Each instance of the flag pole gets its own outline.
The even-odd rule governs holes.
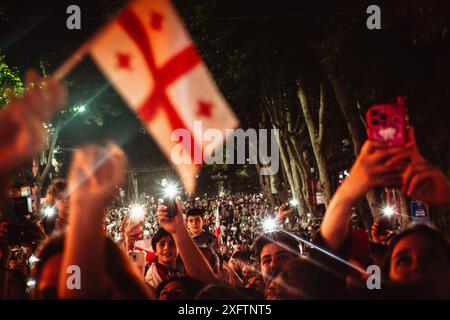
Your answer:
[[[69,73],[70,73],[75,66],[84,59],[85,55],[90,51],[92,45],[95,41],[110,24],[110,22],[103,25],[99,30],[95,32],[93,36],[91,37],[75,52],[50,76],[57,81],[61,80]],[[121,9],[110,21],[114,21],[120,13],[123,10]],[[127,4],[125,7],[129,5]]]
[[[85,55],[89,52],[91,45],[92,41],[91,39],[86,42],[76,51],[61,65],[58,68],[51,76],[51,78],[56,79],[54,80],[59,81],[61,80],[69,73],[70,73],[75,66],[84,59]]]

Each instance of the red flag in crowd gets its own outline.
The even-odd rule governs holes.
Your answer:
[[[222,244],[221,238],[222,240],[221,234],[221,230],[220,217],[219,208],[217,205],[215,215],[215,233],[217,240],[219,246],[223,245]]]
[[[195,177],[199,169],[198,157],[202,155],[205,149],[212,150],[211,143],[206,144],[202,139],[204,131],[211,128],[219,129],[224,138],[226,129],[233,129],[238,125],[238,121],[219,91],[170,2],[166,0],[138,0],[132,2],[120,12],[118,16],[97,35],[89,46],[89,51],[94,60],[133,111],[137,114],[166,156],[170,158],[175,146],[183,145],[181,155],[183,162],[174,165],[184,183],[186,191],[191,192],[195,189]],[[171,136],[175,129],[187,129],[190,133],[189,141],[172,141]],[[194,121],[201,121],[201,130],[194,130]]]

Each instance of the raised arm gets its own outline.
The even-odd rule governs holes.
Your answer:
[[[292,213],[293,209],[294,208],[285,208],[287,207],[283,204],[281,204],[278,209],[277,213],[275,217],[275,222],[279,225],[283,225],[285,221],[287,216],[288,216]]]
[[[190,276],[199,280],[206,284],[215,283],[219,281],[214,274],[208,262],[199,249],[190,235],[184,223],[182,213],[180,202],[177,200],[178,213],[172,218],[167,217],[167,207],[160,205],[156,214],[162,227],[173,236],[180,255],[182,259],[187,272]]]
[[[126,157],[120,148],[110,143],[106,148],[91,146],[75,152],[69,178],[69,188],[70,198],[69,221],[65,242],[65,246],[59,284],[59,297],[63,299],[92,298],[98,297],[105,293],[111,286],[110,279],[106,277],[105,262],[105,235],[102,227],[105,210],[114,193],[115,188],[123,183],[126,164]],[[67,280],[70,275],[66,271],[72,265],[78,266],[81,272],[81,290],[69,289],[67,285]]]
[[[450,214],[450,181],[440,168],[430,162],[421,154],[417,145],[413,128],[409,128],[409,134],[410,140],[413,144],[411,160],[403,175],[402,184],[402,191],[408,196],[424,201],[433,206],[442,213],[446,214]],[[403,161],[406,155],[398,154],[389,161],[389,164],[394,164]]]
[[[402,173],[405,169],[406,165],[405,161],[398,161],[392,164],[385,162],[395,155],[409,155],[402,158],[407,161],[411,154],[412,144],[402,147],[388,147],[381,143],[372,141],[366,141],[350,172],[348,179],[343,182],[333,196],[327,208],[320,230],[322,236],[329,248],[335,250],[339,248],[347,236],[352,207],[371,189],[378,186],[391,187],[397,187],[401,185],[402,177]]]

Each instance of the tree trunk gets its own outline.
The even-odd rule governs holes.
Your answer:
[[[352,102],[352,100],[349,96],[344,87],[338,79],[330,75],[329,74],[329,79],[334,91],[338,104],[346,122],[347,128],[352,140],[355,159],[359,154],[360,150],[365,140],[366,136],[363,126],[364,126],[364,122],[362,121],[362,117],[359,111],[359,106],[357,102]],[[371,217],[364,211],[360,212],[360,216],[366,226],[373,222],[373,217],[376,213],[378,203],[378,199],[374,190],[372,190],[366,194],[367,204],[362,206],[368,208],[371,212]]]
[[[309,201],[310,197],[308,186],[309,175],[307,170],[305,167],[305,161],[301,153],[300,147],[299,147],[297,142],[294,136],[291,136],[289,141],[292,149],[292,153],[294,157],[301,180],[301,195],[304,201],[305,208],[308,212],[313,213],[314,211]]]
[[[288,180],[289,185],[292,191],[295,187],[292,174],[290,165],[287,153],[284,146],[282,140],[281,142],[281,138],[277,137],[277,141],[279,148],[283,166],[286,175]]]
[[[405,195],[399,191],[397,190],[396,189],[397,196],[400,203],[399,208],[400,206],[400,210],[399,214],[401,214],[401,226],[402,230],[407,228],[411,221],[412,220],[410,215],[409,214],[409,208],[408,201]]]
[[[271,181],[270,176],[266,175],[263,175],[259,174],[260,172],[261,165],[257,161],[256,164],[255,168],[256,168],[259,179],[259,181],[262,192],[267,200],[270,202],[272,207],[274,207],[274,198],[272,194],[271,185]]]
[[[322,85],[320,91],[319,123],[318,127],[314,122],[310,109],[309,100],[306,92],[303,87],[302,83],[298,83],[298,97],[300,101],[300,106],[302,110],[308,130],[319,174],[320,181],[324,194],[325,203],[328,204],[331,197],[331,184],[328,176],[328,172],[325,155],[323,150],[324,130],[324,110],[325,106],[324,97],[324,91]]]
[[[301,175],[299,169],[298,170],[299,165],[296,153],[293,147],[292,148],[291,138],[294,133],[294,125],[291,112],[287,109],[285,113],[286,122],[287,126],[287,132],[285,141],[286,147],[289,157],[291,168],[292,175],[293,177],[294,189],[292,189],[292,194],[293,198],[300,200],[303,196],[301,191],[303,184],[303,180],[301,179]],[[304,206],[301,208],[306,209]]]
[[[292,191],[293,198],[294,197],[299,199],[301,187],[301,183],[299,174],[296,163],[295,158],[293,154],[292,149],[288,143],[288,140],[286,143],[286,147],[290,161],[290,166],[293,180],[294,188]]]
[[[40,202],[42,195],[44,183],[49,173],[52,166],[53,155],[55,147],[56,147],[56,143],[59,137],[59,133],[62,126],[62,121],[58,120],[55,127],[55,131],[49,136],[50,140],[47,155],[47,162],[43,172],[40,175],[38,169],[37,174],[36,184],[35,201],[35,208],[36,212],[40,211],[41,202]]]
[[[354,148],[354,154],[356,158],[365,140],[365,134],[363,128],[363,124],[361,121],[361,117],[356,102],[353,102],[346,92],[343,86],[339,80],[329,75],[329,79],[334,90],[335,95],[340,108],[345,120],[348,131],[352,139]]]

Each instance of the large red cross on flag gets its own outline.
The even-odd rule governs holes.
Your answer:
[[[133,111],[135,111],[166,156],[170,158],[175,147],[181,144],[185,152],[181,152],[182,162],[174,165],[184,183],[186,191],[191,192],[195,189],[195,177],[199,169],[199,164],[194,161],[195,155],[202,155],[205,150],[212,150],[211,143],[203,142],[203,132],[212,128],[220,130],[222,137],[226,138],[226,129],[233,129],[238,125],[238,121],[219,91],[169,0],[137,0],[132,2],[94,38],[89,47],[90,54],[101,69]],[[189,141],[178,140],[172,141],[172,132],[177,129],[187,129],[190,133]],[[195,121],[201,121],[201,130],[194,130]]]

